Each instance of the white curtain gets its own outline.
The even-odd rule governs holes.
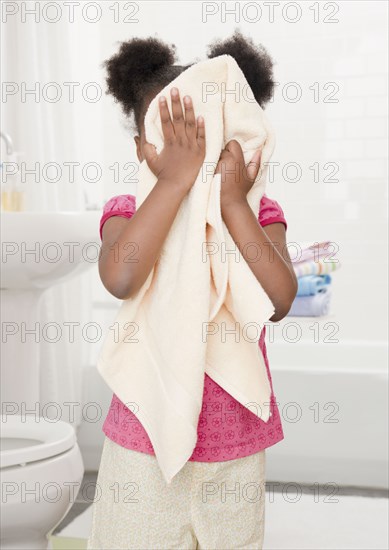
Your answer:
[[[12,137],[15,151],[23,154],[18,159],[30,170],[38,163],[38,183],[33,176],[26,176],[26,210],[39,211],[84,211],[90,201],[101,207],[101,182],[94,184],[93,188],[83,180],[81,169],[75,169],[75,181],[70,181],[65,163],[76,162],[81,167],[87,162],[101,158],[102,148],[98,122],[89,128],[91,119],[99,121],[101,105],[83,102],[80,91],[85,81],[96,80],[99,68],[97,63],[90,72],[83,66],[88,58],[81,54],[82,48],[76,41],[84,36],[76,29],[82,22],[69,23],[65,18],[55,24],[29,16],[22,22],[20,11],[16,16],[9,17],[3,26],[2,41],[2,74],[8,90],[13,92],[2,97],[2,130]],[[81,417],[81,406],[82,370],[89,360],[89,346],[80,336],[82,327],[91,320],[91,270],[75,279],[47,290],[42,301],[40,322],[42,327],[47,323],[57,323],[62,329],[61,339],[54,343],[48,339],[41,339],[40,398],[41,404],[52,402],[57,403],[63,420],[72,421],[68,413],[71,407],[63,403],[71,402],[76,413],[74,420],[77,425]],[[96,60],[99,52],[99,25],[95,25],[86,47],[96,49]],[[70,342],[64,325],[65,321],[79,323],[75,341]],[[74,102],[69,101],[69,87],[63,86],[65,82],[81,83],[73,88],[76,92]],[[30,9],[34,9],[36,2],[23,2]],[[62,171],[62,176],[57,183],[52,180]],[[55,98],[59,89],[62,96],[56,101],[49,101]],[[35,97],[26,91],[33,89],[37,90]],[[47,163],[55,163],[51,169],[47,170]],[[93,139],[88,141],[88,136],[93,134]],[[3,162],[8,160],[4,154]]]

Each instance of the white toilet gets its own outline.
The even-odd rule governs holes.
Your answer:
[[[84,467],[74,428],[69,424],[62,421],[53,421],[33,415],[9,415],[1,417],[1,499],[0,503],[1,523],[1,541],[0,546],[1,550],[14,549],[49,549],[49,537],[52,531],[65,516],[75,501],[83,477]]]

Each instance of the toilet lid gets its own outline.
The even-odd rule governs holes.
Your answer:
[[[76,436],[74,428],[68,423],[61,421],[54,421],[33,415],[1,415],[1,448],[0,452],[1,460],[1,468],[20,465],[39,460],[47,459],[67,451],[75,445],[76,441]]]

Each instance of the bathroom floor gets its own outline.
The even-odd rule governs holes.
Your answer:
[[[283,491],[276,491],[277,487],[268,482],[268,489],[266,493],[266,528],[264,550],[322,550],[327,549],[340,550],[344,549],[357,550],[387,550],[389,546],[388,525],[388,502],[387,493],[382,490],[370,490],[354,488],[340,488],[336,495],[329,497],[329,489],[319,491],[319,499],[310,487],[301,485],[301,494],[297,494],[293,484],[286,490],[286,484]],[[78,499],[67,516],[57,528],[51,538],[51,550],[77,550],[86,549],[86,543],[90,531],[92,516],[93,485],[96,479],[96,473],[86,472]]]

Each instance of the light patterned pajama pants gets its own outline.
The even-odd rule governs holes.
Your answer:
[[[168,486],[165,482],[155,456],[123,448],[106,437],[104,443],[97,480],[95,498],[93,504],[93,520],[87,548],[91,550],[128,549],[147,550],[162,549],[203,550],[262,549],[264,534],[265,506],[265,450],[249,456],[228,461],[207,463],[188,461]]]

